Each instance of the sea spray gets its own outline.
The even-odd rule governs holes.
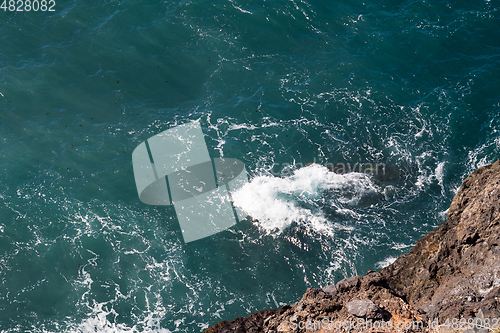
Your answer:
[[[322,234],[333,235],[336,226],[325,217],[324,206],[333,206],[339,209],[348,210],[348,207],[342,207],[333,200],[329,200],[327,194],[333,195],[342,202],[352,206],[357,205],[362,198],[367,195],[381,192],[381,188],[373,182],[367,174],[358,173],[337,174],[318,164],[311,165],[295,170],[291,176],[279,177],[264,175],[255,177],[247,184],[233,194],[234,204],[246,212],[253,218],[257,220],[259,225],[268,232],[281,232],[294,222],[304,224]]]

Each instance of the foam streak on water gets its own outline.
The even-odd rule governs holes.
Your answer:
[[[233,195],[235,205],[243,210],[256,220],[259,226],[270,232],[277,231],[281,232],[294,222],[303,224],[312,229],[317,233],[329,237],[334,237],[335,228],[340,226],[333,225],[325,215],[324,209],[336,210],[341,209],[340,205],[336,206],[335,201],[345,202],[355,206],[363,196],[380,192],[379,188],[372,182],[366,174],[354,173],[340,175],[330,171],[326,167],[316,164],[296,170],[291,176],[282,178],[271,176],[258,176],[235,193]],[[339,196],[334,200],[325,198],[327,193]],[[353,212],[344,208],[341,214],[348,214]]]

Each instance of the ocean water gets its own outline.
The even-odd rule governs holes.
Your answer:
[[[0,10],[0,332],[200,332],[213,324],[297,301],[308,287],[326,286],[343,278],[384,267],[409,250],[416,240],[445,221],[448,206],[469,172],[500,158],[500,17],[498,1],[287,0],[155,1],[56,1],[53,12]],[[139,201],[132,170],[132,151],[143,141],[165,130],[193,120],[200,120],[211,157],[235,157],[245,162],[250,182],[234,194],[235,203],[254,218],[213,236],[185,245],[173,207],[148,206]],[[366,173],[367,165],[386,165],[385,174]]]

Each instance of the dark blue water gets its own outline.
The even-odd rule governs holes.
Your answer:
[[[0,327],[1,331],[66,332],[198,332],[220,321],[297,301],[308,287],[324,286],[342,278],[382,267],[409,250],[416,240],[445,220],[448,207],[463,179],[476,168],[500,159],[500,15],[497,1],[238,1],[92,1],[56,1],[55,12],[0,12]],[[138,200],[132,167],[132,151],[144,140],[176,125],[199,119],[212,157],[236,157],[245,163],[251,182],[235,196],[235,202],[259,221],[248,221],[208,238],[184,244],[173,207],[148,206]],[[387,165],[387,174],[341,173],[334,167],[376,164]]]

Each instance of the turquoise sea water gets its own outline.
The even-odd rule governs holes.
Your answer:
[[[498,1],[327,1],[311,0],[239,1],[56,1],[55,12],[0,12],[0,331],[5,332],[199,332],[220,321],[295,302],[308,287],[325,286],[346,277],[382,267],[409,250],[416,240],[444,221],[451,200],[470,171],[500,158],[500,17]],[[235,202],[259,221],[246,222],[208,238],[184,245],[173,207],[149,206],[139,201],[132,171],[132,150],[144,140],[174,126],[199,118],[211,156],[238,158],[245,163],[251,182],[235,196]],[[335,174],[323,166],[334,164],[384,163],[390,175],[379,177],[359,173]]]

